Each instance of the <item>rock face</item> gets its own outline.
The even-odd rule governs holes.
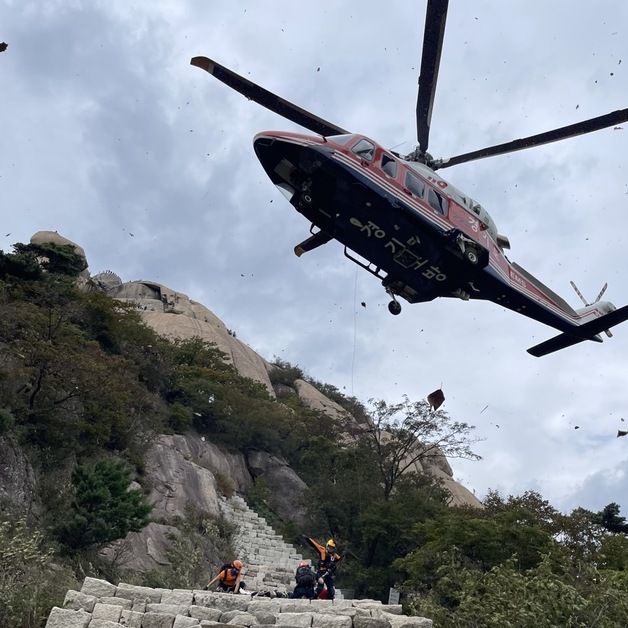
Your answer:
[[[250,452],[247,457],[249,470],[255,479],[262,478],[270,489],[270,506],[282,519],[292,521],[303,527],[307,524],[306,510],[303,500],[307,485],[288,465],[286,461],[265,452]]]
[[[298,395],[301,402],[309,408],[323,413],[338,421],[343,421],[350,420],[350,414],[338,404],[322,394],[319,390],[309,383],[301,379],[294,380],[294,387]]]
[[[155,589],[120,583],[116,586],[102,580],[86,578],[80,591],[68,591],[62,608],[53,607],[45,628],[122,628],[123,626],[140,628],[202,628],[216,625],[242,627],[279,625],[306,628],[432,628],[432,621],[428,618],[403,616],[401,605],[386,605],[374,600],[298,600],[272,599],[195,590],[171,589]]]
[[[186,295],[156,283],[136,281],[112,286],[106,291],[108,295],[120,300],[136,305],[144,321],[160,335],[174,339],[200,338],[216,345],[218,349],[224,353],[240,374],[259,382],[266,387],[270,395],[275,396],[268,374],[268,365],[256,352],[235,337],[234,332],[228,330],[222,321],[206,307],[190,299]],[[111,283],[111,278],[106,278]]]
[[[0,437],[0,513],[6,508],[21,514],[29,514],[36,506],[36,482],[32,467],[13,438],[9,436]]]
[[[220,513],[218,502],[217,474],[223,474],[233,480],[235,488],[244,491],[252,483],[242,454],[229,454],[196,435],[160,435],[146,454],[146,471],[151,483],[151,491],[149,500],[153,507],[152,518],[158,521],[173,522],[178,518],[185,516],[186,506],[192,505],[198,510],[217,517]]]
[[[118,568],[135,572],[147,572],[162,566],[169,565],[168,551],[171,549],[173,540],[181,534],[177,527],[151,522],[140,531],[129,533],[125,539],[112,543],[99,553],[105,557]]]

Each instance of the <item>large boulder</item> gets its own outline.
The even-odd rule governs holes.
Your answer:
[[[30,243],[36,245],[53,244],[59,246],[64,246],[68,245],[74,247],[75,253],[81,257],[85,263],[85,269],[88,265],[86,255],[84,250],[82,247],[61,235],[56,231],[44,231],[37,231],[30,239]]]
[[[226,355],[227,361],[233,364],[239,374],[259,382],[265,386],[271,396],[275,396],[268,374],[268,365],[255,351],[236,337],[214,313],[204,306],[192,300],[188,296],[156,283],[144,281],[134,281],[111,287],[107,293],[120,300],[134,304],[138,309],[144,321],[160,335],[173,339],[182,339],[199,338],[213,344]]]
[[[162,522],[174,522],[177,518],[185,516],[186,509],[190,504],[200,511],[216,517],[220,514],[219,503],[220,485],[226,481],[233,488],[244,490],[251,482],[243,455],[238,453],[232,454],[227,453],[198,435],[160,435],[148,451],[146,457],[146,471],[151,488],[149,500],[153,506],[152,519]]]
[[[175,527],[151,522],[140,531],[129,533],[126,537],[111,544],[101,551],[101,555],[106,558],[118,568],[138,572],[146,572],[170,564],[168,553],[174,542],[180,535],[180,531]]]
[[[296,473],[289,467],[287,462],[273,455],[260,451],[254,451],[247,455],[248,466],[255,479],[262,478],[270,489],[270,506],[282,519],[292,521],[302,527],[308,524],[304,498],[307,486]]]
[[[331,400],[310,383],[301,379],[296,379],[293,384],[300,400],[305,406],[311,409],[325,414],[336,420],[343,421],[353,420],[349,412],[337,403]]]

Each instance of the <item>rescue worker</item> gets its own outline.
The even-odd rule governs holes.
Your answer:
[[[317,541],[309,537],[304,536],[303,539],[318,553],[318,559],[316,575],[317,582],[316,595],[320,596],[325,586],[327,589],[327,598],[333,600],[335,596],[334,577],[336,568],[338,563],[342,558],[336,551],[336,544],[333,538],[329,539],[325,546],[320,545]]]
[[[295,577],[296,585],[293,592],[290,596],[293,599],[302,599],[300,598],[312,599],[316,598],[315,585],[317,580],[310,564],[305,560],[300,562],[295,573]]]
[[[223,565],[220,571],[207,585],[206,589],[210,589],[213,584],[218,581],[218,591],[234,593],[238,593],[240,588],[245,589],[245,584],[241,581],[243,565],[242,560],[236,559],[230,563]]]

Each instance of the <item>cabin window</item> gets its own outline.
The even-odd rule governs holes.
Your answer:
[[[383,153],[382,158],[382,169],[384,173],[393,178],[395,178],[397,173],[397,163],[395,159]]]
[[[438,212],[442,214],[446,214],[447,208],[447,202],[445,198],[434,190],[430,188],[429,190],[428,201],[431,207]]]
[[[420,178],[409,172],[408,172],[406,176],[406,188],[415,196],[421,198],[424,196],[425,188],[425,184]]]
[[[352,149],[352,152],[362,159],[370,161],[372,160],[374,156],[375,148],[374,144],[365,139],[361,139]]]
[[[342,144],[346,144],[350,142],[351,140],[355,138],[355,134],[344,134],[340,135],[335,135],[329,136],[326,138],[335,142],[335,143]]]

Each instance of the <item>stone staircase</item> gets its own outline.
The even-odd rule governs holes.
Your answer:
[[[288,544],[267,524],[265,520],[250,509],[242,497],[235,495],[221,501],[220,505],[223,516],[238,527],[233,545],[237,555],[245,564],[244,579],[248,590],[286,593],[294,588],[294,575],[298,564],[303,558],[292,545]]]
[[[87,577],[80,591],[68,591],[62,608],[53,607],[45,628],[273,628],[278,625],[284,628],[432,628],[432,621],[425,618],[403,616],[401,605],[385,605],[375,600],[306,600],[272,599],[194,590],[155,589],[121,583],[117,586],[105,581]]]

